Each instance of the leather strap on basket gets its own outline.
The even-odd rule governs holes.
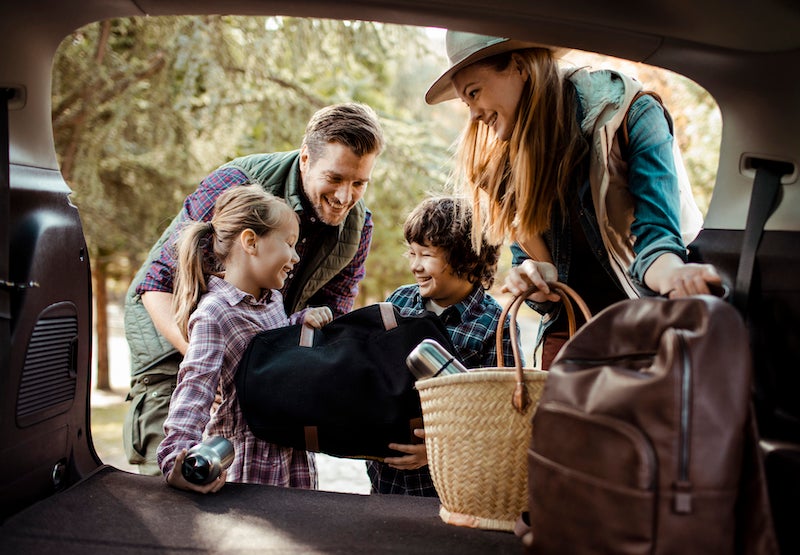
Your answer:
[[[518,337],[516,325],[518,310],[527,297],[539,289],[532,286],[529,290],[511,300],[504,308],[498,323],[498,328],[496,334],[496,341],[497,363],[498,367],[503,367],[503,333],[506,316],[510,317],[509,328],[517,381],[512,398],[512,404],[518,412],[524,413],[531,404],[530,397],[524,383],[524,373],[518,346]],[[569,286],[561,282],[556,281],[548,284],[551,290],[555,292],[560,296],[567,315],[570,338],[576,331],[576,320],[574,306],[578,307],[587,322],[591,317],[591,313],[583,299]]]

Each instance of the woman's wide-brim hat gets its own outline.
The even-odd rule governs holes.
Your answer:
[[[563,56],[569,49],[556,48],[540,44],[504,38],[448,30],[446,34],[446,48],[450,66],[430,87],[425,96],[426,103],[431,105],[456,98],[457,96],[452,84],[452,76],[465,67],[475,62],[501,53],[528,48],[543,48],[551,50],[556,58]]]

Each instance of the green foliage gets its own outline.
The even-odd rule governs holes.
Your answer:
[[[422,29],[361,22],[228,16],[120,19],[92,24],[70,35],[58,50],[53,69],[53,116],[55,140],[63,172],[74,191],[74,201],[79,208],[93,257],[108,256],[116,258],[123,280],[128,278],[148,249],[180,207],[182,200],[206,174],[231,158],[248,153],[290,150],[299,146],[309,115],[326,104],[354,99],[372,105],[385,121],[390,146],[381,158],[368,201],[385,194],[389,201],[375,208],[376,230],[370,277],[364,288],[382,295],[406,273],[395,248],[397,225],[383,226],[383,222],[401,220],[428,184],[426,169],[435,165],[445,143],[430,140],[413,115],[420,112],[421,99],[395,98],[387,94],[397,82],[405,81],[401,71],[412,72],[404,56],[414,60],[424,56],[427,48]],[[403,181],[402,189],[388,185]]]
[[[95,23],[73,33],[60,46],[53,67],[53,117],[56,146],[63,173],[73,189],[75,204],[79,207],[92,256],[110,260],[124,287],[156,238],[204,176],[224,162],[242,154],[290,150],[299,147],[308,117],[319,108],[330,103],[354,100],[370,104],[382,117],[388,145],[378,162],[366,196],[375,221],[375,232],[360,302],[380,301],[397,286],[412,280],[403,253],[402,225],[407,214],[426,194],[444,192],[451,161],[451,147],[468,114],[459,102],[427,107],[421,96],[445,63],[441,37],[433,40],[425,29],[368,22],[268,17],[203,16],[121,19]],[[635,66],[641,80],[661,93],[676,120],[689,171],[702,206],[713,182],[719,141],[719,118],[712,100],[700,89],[669,74]]]

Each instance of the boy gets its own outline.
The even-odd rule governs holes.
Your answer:
[[[473,250],[471,241],[472,215],[470,204],[451,197],[427,198],[411,212],[404,225],[404,236],[409,248],[407,255],[416,283],[402,286],[386,299],[395,305],[404,316],[428,310],[439,315],[446,327],[459,356],[467,368],[498,367],[496,348],[496,330],[503,308],[486,291],[493,283],[499,257],[499,247],[488,243],[483,239],[479,255]],[[368,461],[366,465],[374,493],[437,497],[428,468],[424,444],[409,445],[389,444],[389,448],[402,452],[403,456],[385,458],[384,462]],[[504,322],[503,366],[514,366],[508,322]],[[415,436],[424,437],[424,430],[415,430]]]

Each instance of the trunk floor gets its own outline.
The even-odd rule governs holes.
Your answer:
[[[385,495],[359,495],[242,484],[228,484],[217,494],[201,495],[168,488],[161,477],[141,476],[105,466],[77,485],[37,503],[8,519],[0,528],[0,553],[74,554],[195,553],[254,553],[309,554],[322,553],[483,554],[522,553],[522,541],[511,533],[463,528],[445,524],[438,515],[438,499]]]

